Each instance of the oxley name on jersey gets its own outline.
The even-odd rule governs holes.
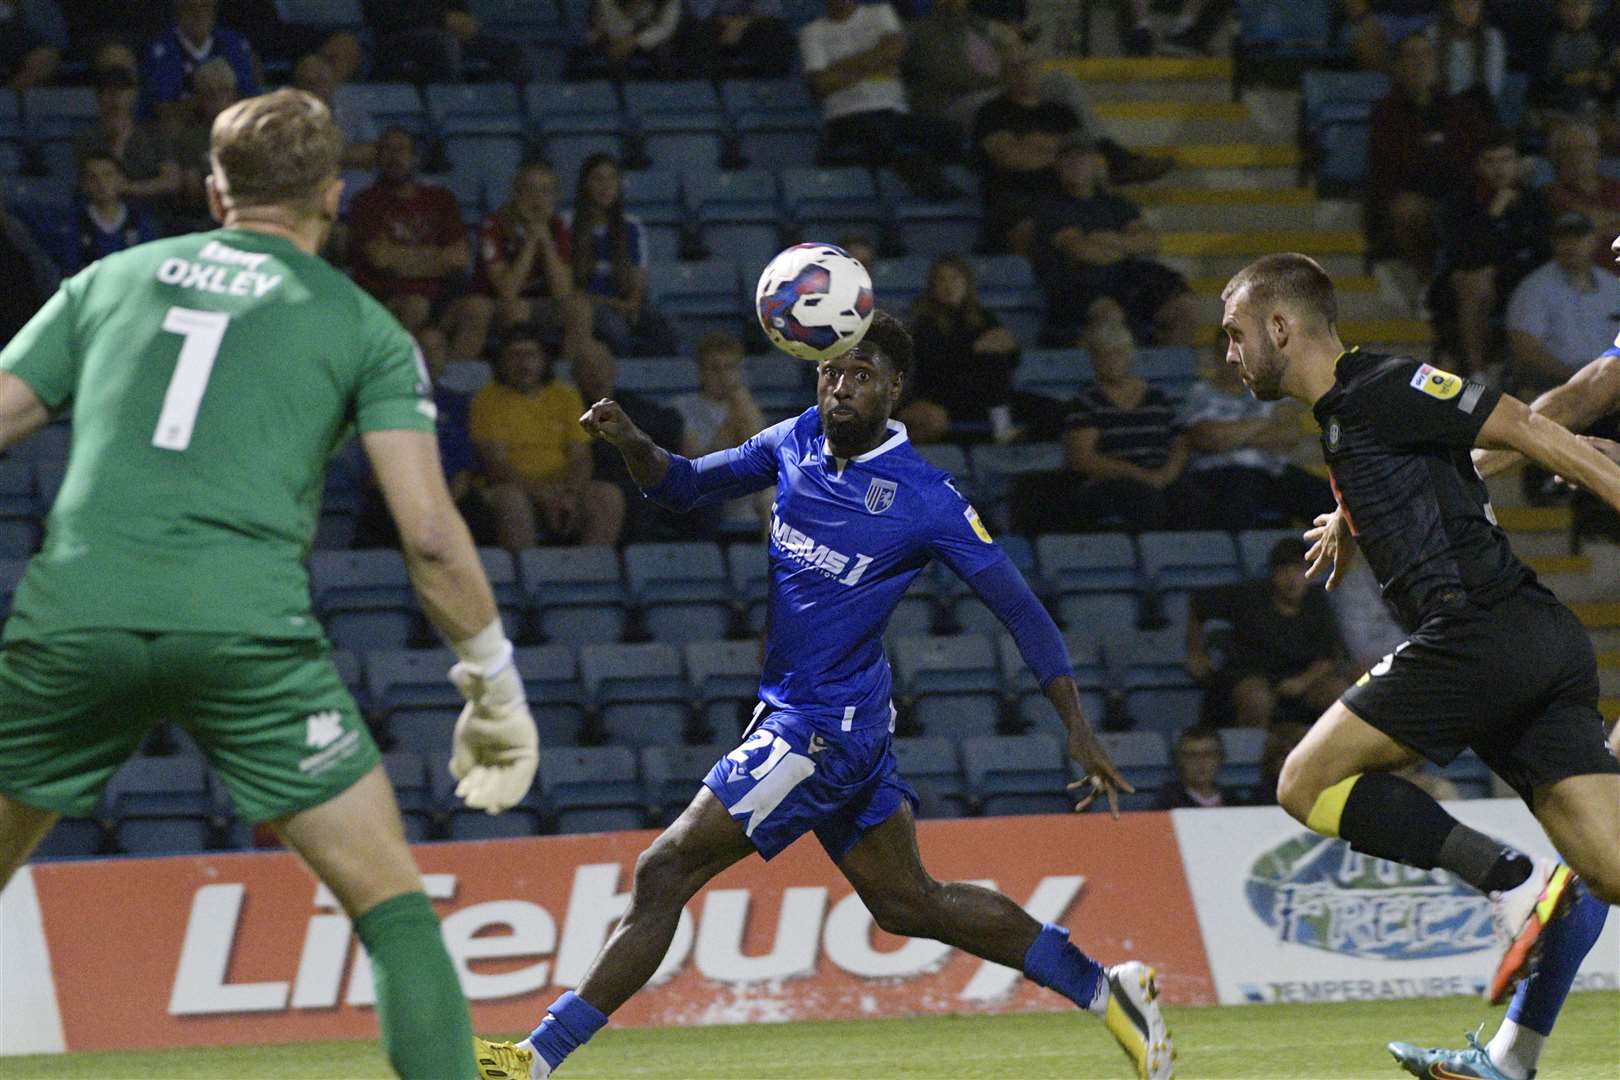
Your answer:
[[[270,257],[265,254],[242,251],[216,241],[209,241],[197,254],[197,262],[173,256],[162,261],[157,268],[156,277],[161,283],[221,295],[264,297],[283,282],[280,274],[262,274],[256,268]],[[231,265],[242,269],[230,270]]]
[[[870,556],[856,552],[853,558],[854,566],[844,575],[852,557],[835,550],[783,522],[773,506],[771,526],[771,543],[786,555],[837,580],[841,585],[852,586],[858,583],[874,559]]]

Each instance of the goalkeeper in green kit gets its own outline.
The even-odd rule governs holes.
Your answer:
[[[8,447],[70,409],[74,431],[66,477],[47,523],[46,541],[20,584],[0,655],[0,887],[62,814],[89,815],[107,781],[160,718],[182,723],[228,786],[243,820],[268,821],[341,901],[372,959],[383,1040],[393,1068],[407,1077],[472,1077],[470,1022],[455,971],[410,854],[379,754],[337,674],[312,608],[304,562],[316,524],[326,462],[352,429],[358,432],[400,533],[409,574],[427,616],[460,656],[450,675],[469,702],[456,726],[451,767],[467,805],[498,813],[524,796],[537,769],[537,737],[486,577],[440,472],[429,382],[412,340],[384,309],[316,255],[338,213],[342,140],[326,107],[300,90],[242,100],[212,124],[209,199],[223,229],[150,243],[101,260],[67,282],[0,355],[0,447]]]

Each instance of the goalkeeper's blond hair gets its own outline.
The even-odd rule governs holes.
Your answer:
[[[288,88],[237,102],[220,113],[211,127],[210,154],[217,189],[232,209],[281,208],[300,216],[319,216],[325,187],[339,175],[344,140],[327,107],[318,98],[304,91]]]

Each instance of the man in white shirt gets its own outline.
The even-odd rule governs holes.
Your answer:
[[[1521,390],[1541,390],[1561,383],[1607,348],[1620,328],[1620,279],[1597,271],[1592,260],[1598,235],[1590,219],[1576,210],[1560,213],[1553,226],[1554,257],[1529,275],[1515,289],[1507,310],[1507,334],[1512,357],[1514,379]]]
[[[915,193],[928,198],[952,198],[961,194],[940,172],[939,161],[961,157],[960,134],[952,123],[937,117],[922,117],[911,114],[900,74],[906,39],[899,19],[888,2],[861,6],[853,0],[827,0],[825,15],[800,29],[798,43],[809,88],[821,103],[823,124],[817,162],[823,165],[893,166]]]

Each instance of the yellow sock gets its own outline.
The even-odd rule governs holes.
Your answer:
[[[1363,774],[1355,774],[1324,790],[1317,798],[1308,816],[1306,824],[1312,831],[1331,837],[1338,838],[1342,815],[1351,790]]]

